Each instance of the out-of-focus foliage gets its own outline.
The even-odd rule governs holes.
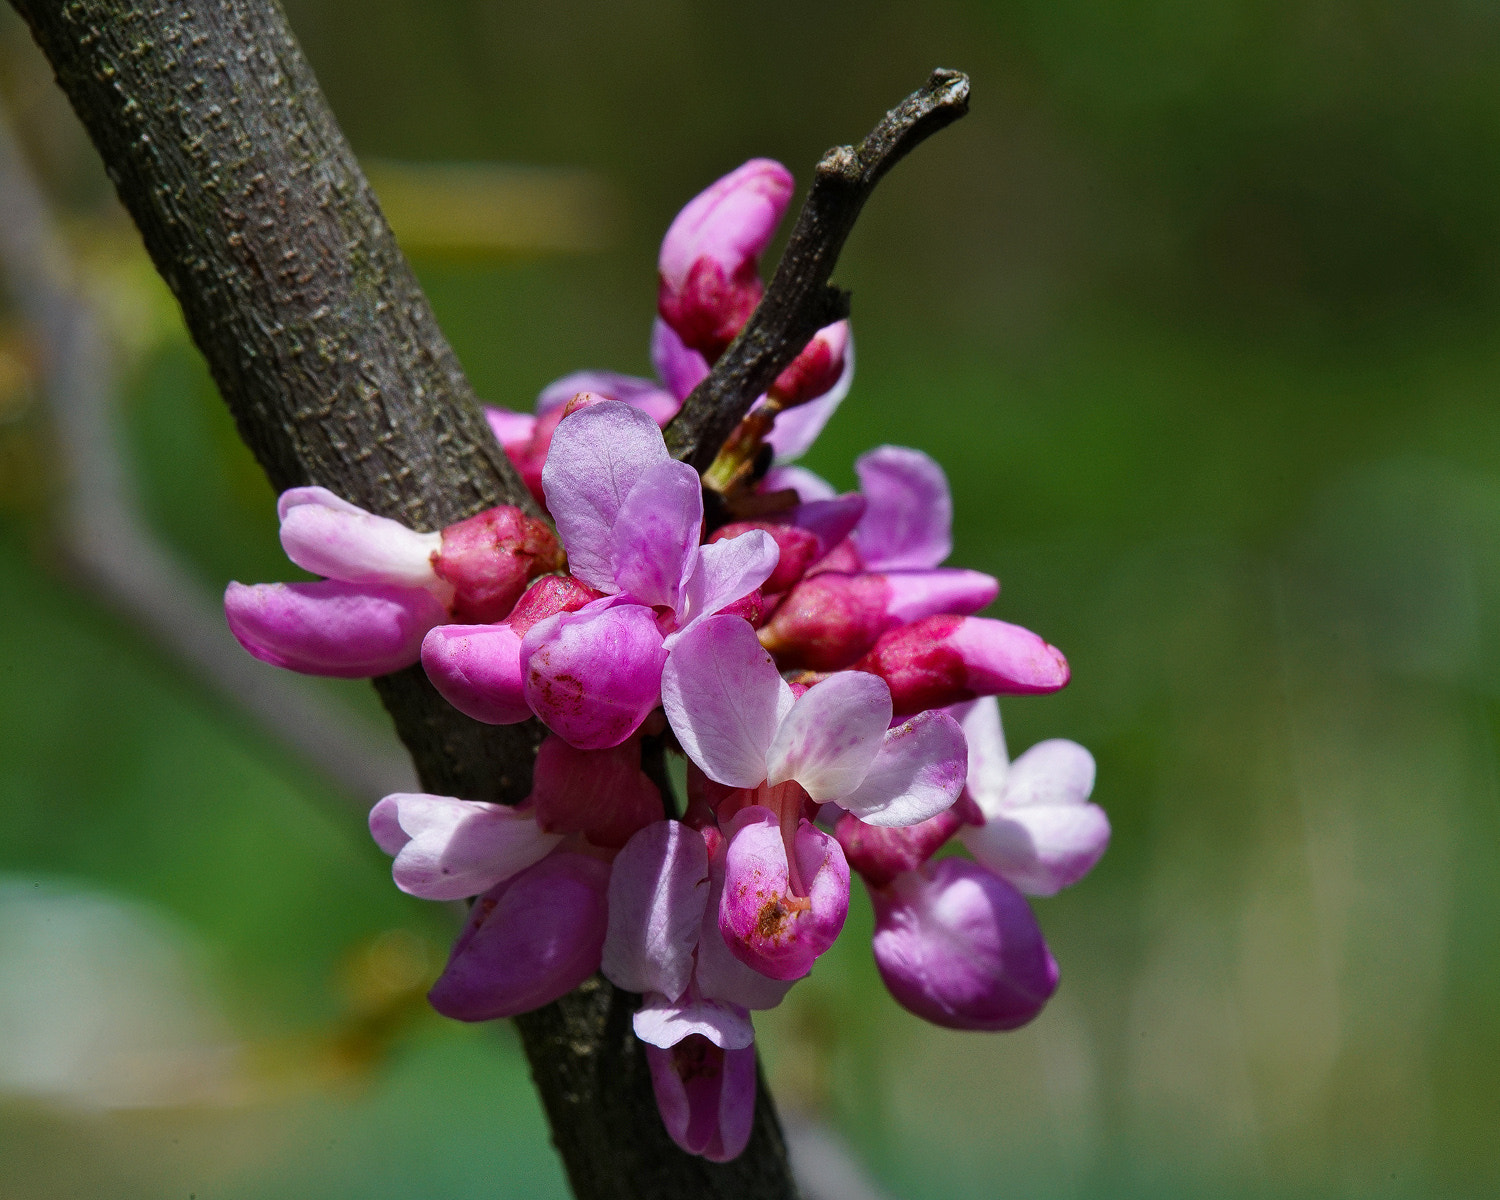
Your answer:
[[[1091,879],[1037,908],[1064,972],[1060,995],[1033,1027],[1009,1036],[949,1034],[907,1017],[883,994],[866,951],[867,905],[809,983],[762,1023],[767,1064],[783,1101],[836,1123],[894,1195],[916,1197],[1489,1196],[1499,1188],[1500,803],[1495,766],[1500,711],[1500,119],[1500,10],[1471,0],[1079,3],[505,5],[456,0],[288,0],[288,13],[360,155],[398,162],[523,164],[600,182],[612,223],[604,248],[416,253],[441,321],[484,395],[517,408],[564,371],[587,366],[645,373],[656,239],[687,196],[748,156],[767,153],[806,173],[828,143],[855,138],[938,63],[972,73],[975,110],[884,182],[847,249],[838,277],[856,290],[857,385],[808,464],[847,484],[853,454],[883,441],[918,445],[946,463],[955,488],[959,561],[1003,578],[996,614],[1034,627],[1070,654],[1075,680],[1061,696],[1005,704],[1012,750],[1055,735],[1092,748],[1116,841]],[[0,1131],[1,1193],[22,1196],[541,1196],[564,1188],[510,1033],[444,1026],[418,1000],[452,924],[397,895],[362,826],[361,799],[335,796],[159,659],[150,644],[69,584],[49,550],[45,512],[58,487],[26,333],[7,317],[0,335]],[[210,582],[285,577],[265,488],[180,331],[140,316],[162,309],[89,152],[13,18],[0,19],[0,88],[56,198],[93,284],[127,299],[110,307],[131,373],[120,421],[154,522]],[[370,713],[367,688],[330,689]]]

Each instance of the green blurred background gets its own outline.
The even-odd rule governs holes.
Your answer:
[[[748,156],[779,157],[804,180],[823,148],[855,138],[938,64],[972,74],[973,113],[898,168],[868,207],[836,273],[855,292],[856,387],[807,464],[847,485],[854,454],[884,441],[919,446],[946,464],[956,497],[957,562],[997,573],[1006,587],[993,612],[1036,629],[1068,653],[1075,679],[1063,694],[1004,705],[1012,751],[1057,735],[1092,748],[1115,842],[1090,879],[1036,908],[1064,973],[1059,995],[1032,1027],[1003,1037],[943,1032],[906,1015],[883,993],[868,954],[869,905],[858,895],[845,937],[784,1006],[758,1022],[772,1083],[787,1111],[833,1127],[891,1197],[1481,1197],[1500,1193],[1500,802],[1500,411],[1500,7],[1477,0],[1224,0],[1125,2],[509,5],[473,0],[289,0],[287,12],[473,380],[486,399],[520,409],[553,377],[586,366],[647,374],[656,242],[681,202]],[[362,825],[370,796],[348,796],[190,675],[72,574],[55,546],[62,478],[27,327],[0,309],[0,1197],[487,1198],[566,1194],[512,1031],[444,1024],[419,1002],[458,917],[397,894]],[[291,576],[275,542],[273,503],[35,48],[8,9],[0,19],[0,96],[47,188],[125,367],[117,428],[154,527],[210,586]],[[329,702],[380,728],[368,687],[324,688]]]

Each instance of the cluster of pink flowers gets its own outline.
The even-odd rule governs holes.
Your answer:
[[[1064,656],[1031,631],[977,614],[1000,590],[993,577],[942,565],[951,551],[951,497],[941,468],[919,451],[882,446],[858,459],[859,492],[843,495],[792,461],[809,446],[849,387],[853,358],[847,322],[824,328],[765,396],[705,478],[668,454],[660,430],[747,320],[761,294],[758,259],[788,205],[793,181],[778,163],[752,160],[686,206],[664,238],[653,352],[661,383],[598,372],[570,376],[542,392],[535,415],[490,410],[491,427],[557,528],[505,506],[428,535],[367,513],[316,487],[283,495],[281,538],[290,558],[323,582],[229,587],[225,603],[233,632],[256,657],[300,671],[348,676],[381,674],[420,662],[439,692],[464,714],[496,725],[536,718],[546,727],[528,800],[516,807],[427,794],[391,794],[374,806],[369,825],[403,891],[432,900],[473,899],[467,922],[429,999],[440,1012],[465,1021],[513,1016],[555,1000],[597,971],[643,999],[633,1026],[645,1043],[664,1125],[682,1148],[718,1161],[737,1156],[749,1138],[755,1094],[752,1011],[775,1006],[839,936],[849,907],[851,868],[868,886],[877,913],[873,953],[893,997],[908,1010],[948,1028],[1009,1030],[1035,1017],[1057,986],[1057,968],[1023,894],[1049,895],[1082,877],[1104,852],[1110,826],[1090,797],[1094,760],[1074,742],[1046,741],[1008,763],[995,696],[1056,691],[1069,680]],[[674,816],[642,763],[647,737],[687,756],[686,810]],[[955,836],[973,858],[933,856]],[[705,521],[705,480],[716,498]]]

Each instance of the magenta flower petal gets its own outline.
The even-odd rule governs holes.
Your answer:
[[[612,565],[613,529],[626,498],[641,476],[651,467],[671,461],[656,423],[646,414],[619,401],[603,401],[570,414],[557,426],[542,473],[543,491],[569,559],[571,573],[594,588],[607,593],[619,592]]]
[[[841,672],[819,682],[798,699],[778,729],[766,756],[768,782],[773,786],[794,779],[817,802],[837,800],[856,790],[880,751],[892,714],[889,690],[879,678],[860,672]]]
[[[579,371],[560,378],[544,388],[537,398],[536,413],[541,415],[564,406],[578,393],[589,393],[628,404],[646,413],[659,425],[665,425],[680,407],[680,399],[653,381],[607,371]]]
[[[951,553],[952,501],[944,471],[934,460],[917,450],[884,445],[858,458],[855,468],[869,507],[854,536],[865,565],[875,570],[926,569],[939,566]]]
[[[703,1037],[722,1049],[741,1049],[753,1044],[754,1034],[749,1014],[743,1007],[720,1001],[700,998],[673,1002],[660,995],[647,996],[646,1002],[633,1016],[633,1027],[637,1037],[651,1046],[669,1048],[692,1036]]]
[[[862,822],[852,813],[844,813],[838,820],[834,831],[849,864],[872,888],[884,888],[900,875],[920,867],[964,825],[964,816],[956,803],[927,820],[911,826],[897,827],[879,827]]]
[[[702,928],[710,894],[709,857],[702,835],[680,822],[665,819],[646,826],[634,835],[616,857],[609,886],[609,916],[601,969],[609,980],[630,992],[659,994],[668,1007],[685,993],[694,970],[694,952]]]
[[[725,885],[719,913],[719,929],[732,953],[754,969],[774,979],[793,980],[807,974],[815,959],[835,941],[847,915],[849,872],[839,843],[803,819],[792,841],[801,888],[793,891],[785,843],[776,814],[761,806],[749,806],[736,815],[731,824],[725,866]]]
[[[847,538],[862,518],[866,507],[865,498],[856,492],[820,499],[803,499],[799,505],[787,513],[785,518],[788,523],[812,533],[818,540],[821,555],[825,555]]]
[[[489,625],[442,625],[430,631],[422,642],[421,659],[427,675],[441,695],[459,711],[479,721],[494,724],[515,724],[532,716],[524,694],[524,680],[521,669],[521,638],[509,624],[502,623]]]
[[[538,421],[534,414],[519,413],[496,406],[485,405],[482,410],[493,435],[503,448],[507,450],[524,446],[532,439]]]
[[[733,1160],[746,1148],[752,1128],[756,1088],[754,1048],[723,1050],[702,1036],[688,1037],[669,1050],[648,1045],[646,1052],[658,1108],[665,1127],[675,1143],[687,1152],[718,1162]]]
[[[442,588],[432,566],[432,557],[440,549],[441,533],[419,534],[401,523],[360,510],[352,511],[319,503],[302,503],[290,506],[280,525],[280,541],[289,558],[306,571],[351,583]],[[298,489],[304,491],[323,491],[319,489]]]
[[[696,985],[700,995],[751,1010],[762,1010],[777,1007],[796,981],[770,978],[742,962],[729,948],[719,926],[725,879],[725,853],[715,855],[710,865],[711,888],[697,947]]]
[[[643,605],[677,607],[684,581],[696,565],[703,518],[702,486],[696,470],[685,463],[669,460],[648,468],[642,473],[621,504],[610,537],[610,565],[612,576],[620,592]]]
[[[1058,969],[1025,898],[1013,887],[981,866],[960,858],[945,858],[898,877],[890,888],[872,891],[877,923],[872,946],[880,974],[897,1002],[918,1016],[947,1028],[980,1030],[1011,1030],[1033,1019],[1056,989]]]
[[[677,629],[666,638],[670,650],[690,629],[751,593],[769,578],[779,562],[779,550],[775,539],[762,530],[751,530],[734,537],[703,546],[695,552],[692,568],[676,605]]]
[[[466,801],[444,796],[398,793],[383,798],[372,810],[369,821],[372,834],[382,849],[394,854],[393,877],[400,890],[430,900],[448,901],[478,895],[541,859],[557,845],[561,838],[539,831],[530,813],[502,805]],[[398,836],[407,839],[398,845]]]
[[[264,662],[303,673],[349,678],[365,678],[390,673],[418,662],[423,637],[430,628],[448,619],[447,611],[428,590],[375,584],[359,585],[327,580],[309,583],[229,584],[224,598],[229,629],[249,653]]]
[[[618,850],[638,831],[663,817],[663,803],[659,789],[642,770],[640,739],[630,737],[616,747],[596,750],[579,750],[554,733],[544,739],[535,760],[530,800],[538,827],[557,834],[581,834],[592,846]]]
[[[887,606],[890,616],[901,623],[909,623],[934,614],[971,615],[993,602],[1001,589],[997,579],[981,572],[957,568],[936,568],[928,570],[892,571],[882,576],[890,590]]]
[[[680,402],[708,375],[710,368],[708,362],[700,352],[686,346],[673,328],[658,316],[653,326],[651,342],[651,356],[658,374],[671,394]]]
[[[476,900],[444,971],[428,995],[430,1003],[441,1014],[463,1021],[479,1021],[510,1017],[543,1006],[576,987],[598,969],[606,927],[609,865],[591,857],[556,851],[513,878],[495,886]]]
[[[816,336],[844,342],[836,351],[841,357],[842,369],[830,388],[820,395],[777,414],[771,431],[764,440],[773,448],[777,464],[785,464],[800,457],[810,449],[851,389],[855,363],[853,341],[848,335],[848,324],[845,320],[823,330]],[[833,332],[842,326],[842,336]]]
[[[692,269],[704,258],[715,262],[727,277],[739,273],[747,260],[754,261],[769,243],[791,198],[795,181],[785,167],[769,159],[753,159],[713,183],[684,206],[667,230],[662,243],[658,266],[664,285],[675,290],[684,286]]]
[[[952,706],[947,711],[961,723],[968,748],[968,765],[966,783],[970,795],[982,810],[997,803],[1009,769],[1009,761],[998,702],[995,697],[990,696]]]
[[[593,602],[577,612],[560,613],[535,624],[522,641],[521,662],[526,702],[548,728],[579,749],[602,749],[617,745],[631,735],[659,702],[663,666],[668,656],[653,611],[642,606],[605,600]]]
[[[879,826],[908,826],[924,821],[951,807],[964,786],[967,763],[967,750],[962,729],[950,715],[936,710],[927,710],[886,732],[879,751],[859,787],[838,800],[838,804],[867,824]]]
[[[690,759],[714,781],[734,787],[755,787],[766,779],[766,754],[783,719],[793,707],[794,696],[746,621],[727,615],[706,620],[676,640],[661,679],[662,704],[676,736]]]

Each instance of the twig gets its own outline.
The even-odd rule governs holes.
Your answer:
[[[790,364],[819,329],[849,314],[849,293],[828,284],[839,255],[866,200],[885,173],[925,139],[964,115],[968,111],[969,79],[961,72],[937,69],[923,87],[892,109],[857,147],[840,146],[828,151],[818,163],[813,183],[770,284],[746,326],[688,398],[665,432],[668,449],[677,457],[704,471],[753,403]]]

